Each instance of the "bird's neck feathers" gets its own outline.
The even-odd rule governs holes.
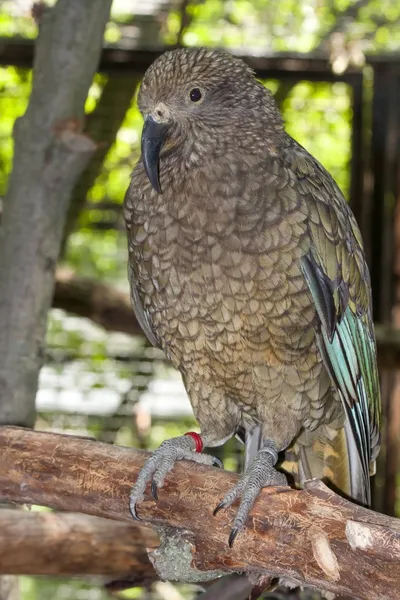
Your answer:
[[[232,119],[229,126],[224,123],[212,124],[200,121],[188,123],[183,126],[172,129],[166,140],[161,156],[161,160],[165,167],[182,168],[189,170],[204,166],[208,163],[221,160],[225,162],[227,155],[240,162],[244,161],[255,164],[264,159],[267,153],[275,154],[287,146],[287,135],[284,129],[282,121],[278,122],[271,120],[267,111],[256,121],[250,114],[244,119]]]

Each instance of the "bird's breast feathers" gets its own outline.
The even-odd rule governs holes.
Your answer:
[[[175,194],[152,195],[141,202],[139,198],[130,214],[129,249],[139,293],[145,308],[149,313],[162,345],[183,355],[189,347],[209,353],[230,353],[239,348],[250,357],[252,352],[262,351],[268,362],[290,361],[306,352],[314,340],[310,327],[316,314],[301,271],[300,260],[306,228],[304,211],[298,205],[295,195],[289,190],[284,194],[272,185],[260,199],[249,204],[243,197],[220,195],[205,196],[188,194],[183,190]],[[292,349],[279,348],[284,338],[286,347]]]

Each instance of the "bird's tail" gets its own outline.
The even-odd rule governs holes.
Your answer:
[[[365,489],[365,482],[357,450],[353,442],[353,436],[346,426],[336,430],[325,427],[323,433],[317,431],[311,436],[302,436],[285,452],[285,459],[280,467],[293,477],[295,485],[302,487],[306,479],[317,478],[322,480],[333,490],[350,499],[366,506],[370,503],[370,489]]]

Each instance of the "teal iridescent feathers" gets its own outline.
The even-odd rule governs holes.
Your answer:
[[[345,427],[349,465],[351,496],[368,505],[370,504],[370,473],[374,471],[373,462],[378,452],[379,442],[380,395],[375,343],[370,310],[365,312],[354,302],[350,302],[349,287],[340,282],[331,282],[311,252],[302,261],[303,272],[314,300],[320,323],[320,327],[317,333],[317,343],[325,364],[342,398],[347,418],[347,422]],[[334,296],[339,287],[340,303],[335,307]],[[369,285],[369,281],[359,278],[359,284],[365,287]]]

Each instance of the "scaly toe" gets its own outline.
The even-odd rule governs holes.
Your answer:
[[[216,457],[212,457],[213,461],[213,465],[215,466],[223,469],[224,467],[224,466],[221,460]]]
[[[129,503],[129,510],[131,515],[133,519],[137,521],[141,521],[140,517],[137,515],[136,508],[136,501],[132,499],[131,499]]]
[[[155,502],[158,502],[158,488],[157,484],[153,479],[151,483],[151,491],[153,498]]]
[[[213,512],[213,516],[216,516],[218,512],[226,507],[225,502],[223,501],[221,501],[216,507]]]
[[[215,509],[213,513],[214,517],[221,509],[229,508],[235,501],[239,497],[240,497],[245,486],[246,479],[244,477],[229,491]]]
[[[240,502],[229,538],[229,546],[232,546],[238,534],[245,526],[252,508],[262,488],[271,485],[284,485],[286,481],[285,476],[274,468],[274,462],[277,458],[277,454],[272,445],[265,444],[258,453],[253,462],[239,481],[225,496],[215,509],[213,514],[215,515],[222,509],[230,507],[240,497]]]
[[[229,537],[228,544],[229,542],[229,547],[232,548],[235,540],[239,532],[239,529],[235,527],[231,530]]]

